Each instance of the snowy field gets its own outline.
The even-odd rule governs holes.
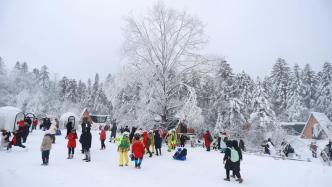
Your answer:
[[[315,186],[320,187],[332,187],[332,167],[324,166],[317,163],[295,161],[275,160],[269,157],[262,157],[251,155],[244,155],[241,171],[244,181],[242,185],[234,181],[228,182],[224,181],[225,173],[222,163],[223,155],[213,151],[208,153],[202,148],[188,149],[188,160],[183,162],[172,160],[173,153],[167,153],[164,145],[162,151],[163,155],[160,157],[144,158],[141,170],[135,169],[132,162],[126,167],[119,167],[118,162],[119,158],[116,145],[106,142],[107,150],[99,150],[100,146],[98,132],[93,132],[93,144],[91,152],[92,161],[88,163],[82,161],[83,155],[79,153],[80,147],[79,142],[75,152],[74,160],[67,160],[67,142],[63,136],[57,136],[56,143],[51,151],[49,166],[41,166],[41,154],[39,150],[42,139],[43,132],[39,131],[35,131],[29,136],[27,144],[28,150],[15,147],[10,152],[4,151],[0,151],[0,187],[58,187],[73,186],[86,187],[99,186],[103,187],[110,186],[119,186],[124,187],[128,186],[161,187],[212,186],[236,186],[269,187],[285,187],[289,186],[296,187],[311,187]]]

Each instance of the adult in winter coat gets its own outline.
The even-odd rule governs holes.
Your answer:
[[[84,130],[80,139],[80,141],[82,145],[83,150],[85,154],[85,159],[83,159],[84,161],[89,162],[91,161],[91,156],[90,151],[92,139],[92,136],[90,131],[90,127],[86,127]]]
[[[76,143],[77,135],[75,129],[72,129],[70,133],[67,136],[68,141],[67,145],[68,151],[68,158],[66,159],[72,159],[74,155],[74,152],[76,147]]]
[[[150,140],[150,149],[152,153],[153,155],[155,151],[154,152],[155,148],[155,145],[154,134],[152,130],[150,130],[148,134],[149,142]]]
[[[211,135],[209,131],[206,131],[206,132],[203,137],[204,137],[204,140],[205,146],[208,152],[209,150],[210,152],[210,147],[213,140]]]
[[[186,135],[182,134],[180,136],[180,147],[185,147],[186,141],[188,139]]]
[[[23,143],[25,143],[29,134],[31,125],[32,125],[32,121],[31,119],[27,117],[27,119],[26,117],[24,121],[23,136],[22,134]]]
[[[66,138],[69,134],[69,132],[70,134],[73,129],[73,125],[72,121],[69,121],[66,125],[66,131],[67,129],[66,136]]]
[[[159,131],[158,129],[154,131],[154,140],[156,153],[157,157],[159,155],[161,155],[161,151],[162,139],[160,133],[159,135]]]
[[[19,127],[19,129],[13,132],[13,137],[9,145],[8,145],[10,149],[12,145],[22,147],[20,148],[24,148],[27,147],[22,144],[22,140],[23,128],[21,127]]]
[[[230,181],[230,171],[233,170],[234,165],[231,160],[231,154],[232,142],[230,141],[226,141],[226,146],[227,148],[225,150],[225,154],[223,160],[224,165],[226,172],[226,178],[223,180],[227,181]]]
[[[111,143],[113,139],[114,143],[115,141],[117,130],[117,126],[115,122],[114,122],[111,129],[111,137],[110,141]]]
[[[242,152],[238,145],[239,145],[237,140],[233,140],[232,143],[232,149],[233,149],[235,150],[231,150],[231,157],[232,159],[232,154],[237,152],[238,156],[237,162],[236,160],[235,162],[231,160],[233,167],[232,166],[233,172],[233,176],[234,174],[237,178],[237,182],[238,180],[240,184],[241,182],[242,184],[243,180],[241,177],[240,170],[240,162],[242,159]]]
[[[32,127],[30,132],[32,132],[32,131],[37,129],[38,121],[37,117],[36,119],[35,117],[32,122]]]
[[[129,137],[130,143],[132,143],[134,136],[137,130],[137,127],[132,127],[132,131],[130,133]]]
[[[48,130],[45,134],[45,135],[42,141],[41,147],[42,157],[42,161],[43,161],[42,165],[48,165],[49,161],[50,149],[51,151],[52,145],[52,137],[49,131]]]
[[[129,134],[128,132],[124,132],[122,137],[119,139],[118,150],[120,157],[119,166],[122,167],[125,160],[125,166],[128,166],[129,159],[128,158],[128,152],[130,149]]]
[[[149,152],[149,157],[152,157],[152,154],[149,148],[150,148],[150,144],[151,142],[149,138],[148,134],[146,130],[144,130],[143,135],[143,141],[144,147],[146,150],[148,154]]]
[[[53,139],[53,144],[55,144],[55,136],[57,128],[56,126],[56,122],[54,121],[53,120],[49,129],[51,135]]]
[[[141,168],[141,164],[143,159],[144,151],[144,146],[142,142],[140,141],[140,137],[137,133],[134,138],[135,140],[133,142],[132,147],[132,151],[135,162],[135,168],[139,169]]]
[[[100,133],[99,132],[100,136],[101,146],[101,150],[106,149],[105,141],[106,139],[106,132],[104,128],[103,127]]]

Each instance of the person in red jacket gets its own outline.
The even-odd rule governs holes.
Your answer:
[[[105,141],[106,139],[106,132],[104,128],[101,128],[101,132],[99,133],[100,135],[101,146],[101,150],[106,149]]]
[[[66,159],[72,159],[74,154],[74,151],[76,147],[76,143],[77,135],[75,129],[73,129],[68,135],[66,138],[68,139],[67,148],[68,146],[68,158]]]
[[[150,150],[149,149],[151,143],[151,139],[150,141],[149,138],[148,134],[146,130],[144,130],[143,135],[143,143],[146,150],[149,154],[149,157],[152,157],[152,154]]]
[[[144,146],[142,142],[141,140],[140,142],[140,138],[139,134],[135,134],[134,139],[132,146],[132,153],[134,157],[135,163],[135,168],[139,169],[141,168],[141,164],[143,159],[144,151]]]
[[[210,146],[213,140],[211,135],[209,131],[206,131],[205,135],[204,133],[204,138],[205,144],[207,151],[210,151]]]

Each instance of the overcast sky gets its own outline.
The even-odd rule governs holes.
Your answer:
[[[124,17],[132,13],[136,15],[142,14],[156,2],[155,0],[39,0],[0,0],[0,55],[4,60],[8,68],[12,67],[17,60],[29,62],[30,67],[41,67],[44,63],[54,72],[74,78],[88,79],[98,72],[104,77],[109,73],[113,74],[121,70],[122,65],[120,52],[122,41],[122,29],[124,25]],[[166,5],[181,10],[185,10],[194,15],[198,16],[206,25],[206,33],[209,37],[210,42],[205,51],[209,53],[224,56],[236,72],[245,71],[253,76],[259,75],[263,76],[270,72],[272,66],[278,57],[285,58],[290,65],[297,63],[301,65],[308,63],[317,71],[325,61],[332,62],[332,0],[164,0]]]

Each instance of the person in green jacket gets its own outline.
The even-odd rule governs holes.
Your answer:
[[[119,143],[118,146],[118,151],[120,155],[120,161],[119,166],[122,167],[125,160],[125,166],[128,166],[129,159],[128,156],[128,152],[130,149],[129,133],[128,132],[124,132],[122,137],[119,139],[117,139]]]

